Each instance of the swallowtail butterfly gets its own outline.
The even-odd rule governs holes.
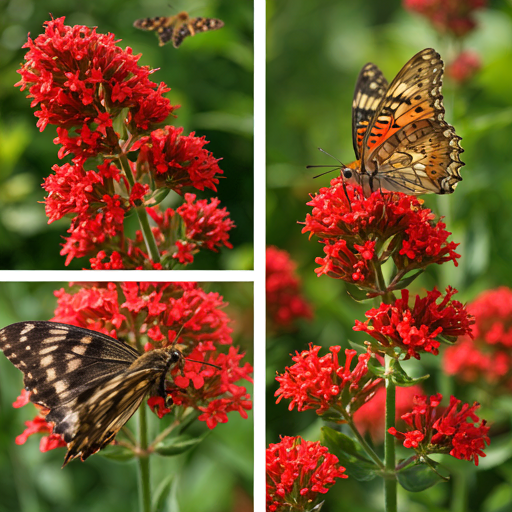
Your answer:
[[[30,392],[30,401],[49,409],[46,420],[54,424],[53,432],[62,435],[68,447],[64,465],[79,455],[82,461],[107,445],[135,412],[147,395],[159,395],[166,399],[165,386],[166,376],[172,368],[183,366],[185,358],[179,350],[173,347],[152,350],[141,354],[124,342],[98,332],[64,324],[42,321],[29,321],[10,325],[0,330],[0,348],[11,362],[23,372],[25,389]]]

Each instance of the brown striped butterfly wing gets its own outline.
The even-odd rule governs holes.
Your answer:
[[[142,355],[125,343],[100,333],[70,325],[41,321],[15,323],[0,330],[0,348],[11,362],[23,372],[25,388],[30,392],[30,400],[49,409],[46,420],[55,424],[54,432],[62,435],[69,447],[64,464],[78,456],[83,460],[110,442],[118,431],[128,420],[148,393],[152,392],[165,376],[171,365],[180,358],[180,353],[174,349],[153,350]]]
[[[186,37],[195,35],[196,33],[219,29],[224,26],[224,22],[220,19],[200,17],[190,18],[187,12],[182,12],[174,16],[166,17],[158,17],[141,19],[134,21],[134,27],[144,30],[149,30],[156,31],[159,39],[159,45],[162,46],[172,40],[174,48],[178,48]]]
[[[368,126],[374,117],[378,107],[388,88],[388,83],[379,68],[372,63],[368,63],[362,69],[357,80],[355,90],[352,106],[352,118],[353,140],[354,149],[357,159],[361,159],[361,149],[364,137],[367,131]]]
[[[455,134],[455,129],[444,120],[445,111],[441,92],[443,69],[443,61],[434,49],[425,49],[414,56],[402,69],[389,86],[376,111],[364,135],[361,147],[361,156],[360,179],[367,185],[371,192],[380,188],[390,191],[396,191],[410,194],[435,193],[441,194],[453,192],[458,182],[462,179],[459,170],[463,163],[459,158],[463,150],[458,142],[462,139]]]

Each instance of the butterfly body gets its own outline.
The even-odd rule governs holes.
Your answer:
[[[197,33],[223,28],[224,24],[222,20],[202,17],[190,18],[187,12],[181,12],[175,16],[165,17],[159,17],[139,19],[134,22],[134,27],[144,30],[156,31],[159,39],[159,45],[162,46],[172,40],[174,48],[178,48],[186,37],[193,36]]]
[[[174,348],[157,349],[140,354],[126,343],[97,332],[69,325],[42,321],[15,323],[0,330],[0,348],[11,362],[24,373],[25,389],[30,392],[30,401],[49,410],[45,420],[54,424],[53,433],[61,434],[68,446],[64,464],[79,456],[84,460],[110,442],[138,408],[146,396],[159,394],[165,398],[165,377],[172,367],[183,364],[183,357],[180,351]]]
[[[443,68],[443,61],[434,49],[425,49],[414,56],[402,69],[389,85],[378,67],[370,63],[364,66],[357,80],[352,109],[353,142],[357,160],[340,169],[347,181],[361,185],[366,196],[379,189],[391,192],[401,192],[413,195],[427,193],[447,194],[453,192],[458,182],[462,180],[459,170],[463,163],[459,158],[463,150],[458,143],[461,139],[444,119],[445,111],[441,92]]]

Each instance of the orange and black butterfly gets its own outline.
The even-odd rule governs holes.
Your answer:
[[[458,182],[462,180],[459,170],[464,164],[459,158],[463,150],[459,143],[461,139],[444,119],[445,112],[442,93],[443,61],[435,50],[427,48],[410,59],[389,85],[379,68],[371,63],[366,64],[359,74],[354,95],[352,115],[353,143],[357,160],[340,169],[347,181],[361,185],[366,196],[378,189],[415,195],[426,193],[448,194],[453,192]]]
[[[187,12],[181,12],[176,15],[168,17],[159,17],[139,19],[134,22],[134,27],[144,30],[156,31],[159,41],[159,45],[162,46],[172,40],[173,46],[177,49],[186,37],[193,36],[197,33],[220,29],[224,26],[224,22],[220,19],[199,17],[190,18]]]

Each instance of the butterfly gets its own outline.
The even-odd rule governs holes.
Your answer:
[[[60,323],[41,321],[29,321],[10,325],[0,330],[0,348],[11,362],[23,372],[25,389],[30,392],[30,401],[49,409],[45,420],[54,424],[53,432],[62,436],[68,445],[63,467],[71,460],[79,456],[82,461],[112,441],[118,432],[135,412],[147,395],[158,395],[166,399],[166,374],[175,367],[182,368],[185,359],[181,351],[173,347],[152,350],[141,354],[124,342],[98,332]]]
[[[419,52],[408,61],[389,85],[383,74],[376,65],[369,63],[362,68],[357,81],[352,107],[353,144],[357,160],[340,169],[346,181],[362,186],[365,196],[369,196],[373,191],[381,189],[392,192],[401,192],[412,195],[427,193],[447,194],[453,192],[458,182],[462,180],[459,170],[464,164],[459,158],[463,150],[459,143],[461,139],[444,119],[445,112],[442,93],[443,61],[435,50],[428,48]]]
[[[176,15],[168,17],[159,17],[139,19],[134,22],[134,27],[144,30],[156,30],[159,40],[159,45],[162,46],[171,40],[175,48],[179,47],[187,36],[194,36],[196,33],[219,29],[224,26],[224,21],[213,18],[206,18],[202,17],[190,18],[187,12],[181,12]]]

